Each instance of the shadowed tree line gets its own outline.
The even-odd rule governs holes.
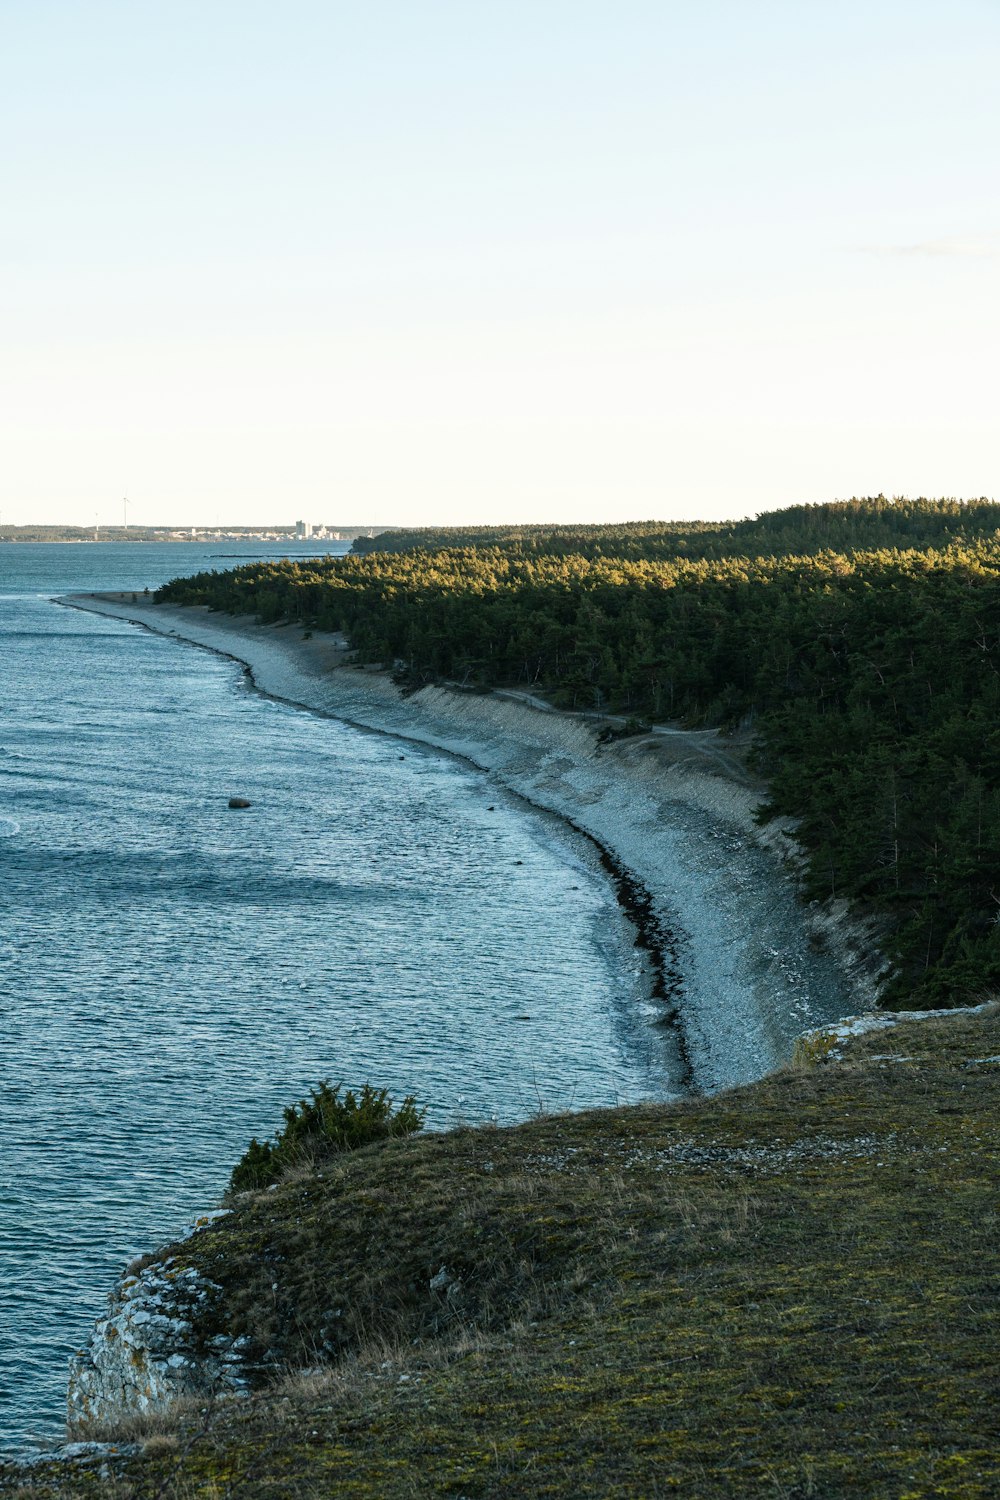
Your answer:
[[[354,553],[484,547],[516,548],[528,555],[537,554],[653,559],[810,554],[826,548],[847,552],[891,547],[943,547],[956,541],[995,536],[1000,525],[1000,505],[985,498],[977,501],[906,499],[891,500],[883,496],[819,505],[799,505],[735,522],[637,522],[605,526],[543,525],[398,529],[354,540]]]
[[[721,531],[771,539],[768,554],[657,555],[683,529],[660,526],[534,529],[530,545],[510,530],[478,534],[498,544],[375,551],[339,559],[258,564],[170,583],[156,597],[347,633],[361,661],[390,664],[412,686],[443,679],[469,688],[518,685],[549,693],[557,705],[727,728],[750,724],[756,734],[756,759],[771,786],[767,815],[795,816],[808,857],[803,893],[810,899],[849,897],[882,918],[896,972],[888,998],[897,1004],[955,1004],[1000,984],[1000,544],[995,535],[998,507],[989,502],[889,502],[881,498],[827,507],[798,507],[705,533],[706,545],[725,547]],[[815,547],[785,551],[795,536],[820,539]]]

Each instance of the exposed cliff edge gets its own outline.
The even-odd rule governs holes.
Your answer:
[[[114,1427],[129,1419],[167,1413],[180,1400],[244,1396],[275,1378],[274,1349],[261,1349],[247,1332],[217,1332],[233,1322],[225,1303],[234,1295],[189,1260],[199,1255],[196,1237],[230,1212],[220,1209],[199,1218],[191,1235],[156,1252],[139,1268],[128,1267],[109,1296],[107,1314],[96,1325],[90,1343],[71,1363],[67,1406],[69,1435],[78,1438]],[[978,1018],[995,1029],[998,1007],[992,1000],[972,1008],[865,1014],[802,1034],[795,1049],[798,1065],[805,1069],[843,1061],[853,1039],[888,1034],[900,1027],[917,1039],[914,1023],[935,1023],[959,1034]],[[425,1282],[432,1323],[445,1325],[462,1312],[462,1280],[443,1263]],[[963,1058],[961,1067],[995,1072],[999,1056]],[[760,1142],[745,1154],[764,1162],[771,1147]],[[326,1340],[319,1353],[324,1359],[338,1354],[338,1339]],[[868,1152],[873,1143],[852,1139],[850,1150]],[[917,1060],[904,1054],[898,1060],[907,1063]],[[244,1205],[255,1195],[243,1195]]]
[[[207,1342],[197,1327],[222,1290],[190,1265],[181,1265],[175,1255],[161,1251],[146,1264],[128,1268],[109,1296],[106,1315],[96,1324],[89,1346],[71,1360],[67,1400],[67,1416],[69,1432],[82,1434],[134,1417],[167,1411],[180,1397],[242,1394],[249,1386],[244,1358],[247,1340],[217,1334]],[[195,1225],[194,1234],[221,1216],[221,1210],[204,1216]]]
[[[514,1127],[431,1132],[321,1159],[263,1192],[236,1196],[227,1212],[132,1275],[98,1334],[97,1363],[114,1326],[157,1376],[135,1382],[117,1352],[105,1363],[104,1416],[84,1417],[82,1435],[94,1439],[24,1465],[0,1462],[0,1493],[41,1500],[93,1495],[189,1497],[227,1492],[252,1500],[336,1492],[366,1500],[408,1500],[414,1493],[516,1497],[545,1491],[561,1500],[651,1493],[665,1486],[711,1499],[789,1495],[936,1495],[981,1500],[998,1492],[995,1385],[995,1226],[988,1211],[1000,1161],[996,1093],[1000,1070],[1000,1005],[969,1010],[858,1018],[806,1039],[794,1064],[750,1086],[703,1099],[535,1119]],[[194,1359],[207,1356],[205,1372],[161,1376],[173,1353]],[[127,1303],[165,1321],[151,1340],[142,1319],[121,1322]],[[127,1405],[115,1407],[110,1380],[116,1369]]]

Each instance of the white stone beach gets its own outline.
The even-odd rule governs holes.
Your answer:
[[[244,662],[261,692],[353,724],[439,748],[484,768],[504,787],[568,821],[598,842],[642,886],[666,943],[665,968],[677,980],[679,1021],[695,1089],[712,1090],[751,1081],[788,1059],[801,1032],[870,1008],[876,999],[880,959],[865,931],[840,912],[802,906],[795,889],[795,842],[784,827],[760,828],[753,817],[765,791],[719,735],[660,726],[652,733],[599,744],[592,717],[561,712],[518,692],[470,693],[434,686],[404,697],[387,673],[354,666],[343,638],[211,612],[205,608],[158,605],[140,595],[74,595],[63,602],[123,619]]]

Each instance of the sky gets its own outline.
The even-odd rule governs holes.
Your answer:
[[[119,523],[168,524],[315,522],[367,525],[737,517],[788,504],[868,494],[1000,495],[1000,0],[282,0],[0,0],[0,523]]]

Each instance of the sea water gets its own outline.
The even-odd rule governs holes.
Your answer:
[[[84,1342],[126,1260],[174,1235],[217,1200],[248,1140],[279,1128],[282,1108],[322,1080],[385,1086],[395,1098],[414,1093],[434,1128],[671,1094],[669,1046],[643,997],[640,964],[612,891],[586,843],[457,760],[270,700],[255,691],[238,664],[137,627],[54,603],[69,592],[154,588],[165,579],[262,555],[253,545],[137,544],[0,545],[0,1448],[60,1437],[69,1355]],[[230,794],[249,797],[250,811],[229,811]]]

